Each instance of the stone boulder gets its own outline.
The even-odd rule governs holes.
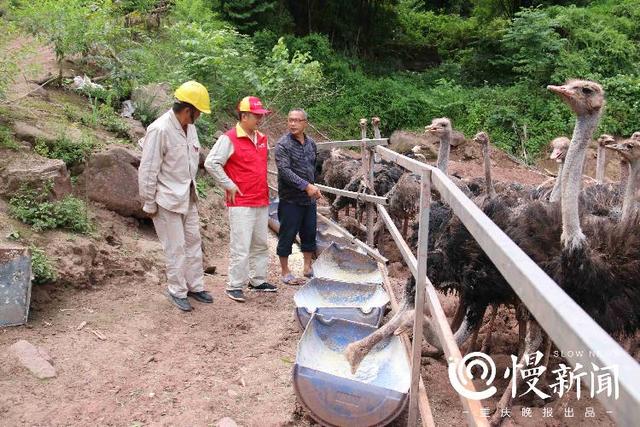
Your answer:
[[[156,83],[139,87],[133,90],[131,97],[131,99],[137,109],[143,109],[150,113],[153,117],[157,117],[171,107],[174,100],[171,87],[168,83]]]
[[[24,141],[28,142],[31,146],[35,146],[36,140],[41,139],[47,141],[54,141],[56,138],[56,136],[45,130],[39,128],[32,124],[20,121],[16,121],[13,125],[13,131],[15,138],[19,141]]]
[[[20,340],[9,347],[10,350],[22,365],[26,368],[35,376],[40,379],[52,378],[56,376],[56,369],[51,365],[52,359],[44,349],[35,346],[29,342],[24,340]]]
[[[145,128],[141,122],[132,118],[122,118],[127,124],[128,128],[127,133],[129,138],[131,142],[136,143],[145,136],[146,132]]]
[[[18,151],[4,150],[0,156],[0,195],[8,198],[14,195],[24,186],[32,188],[43,188],[49,181],[53,184],[51,192],[54,199],[60,199],[71,193],[72,189],[70,176],[65,164],[62,160],[45,158],[29,151]]]
[[[95,153],[91,156],[78,184],[85,187],[88,198],[93,201],[103,204],[106,208],[123,216],[141,218],[148,218],[147,214],[142,211],[138,188],[138,169],[140,162],[140,153],[121,147],[115,147],[106,151]]]

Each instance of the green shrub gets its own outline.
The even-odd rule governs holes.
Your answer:
[[[83,201],[72,196],[68,196],[58,201],[50,201],[49,197],[51,186],[50,184],[40,191],[29,188],[22,188],[19,193],[11,198],[9,202],[9,211],[10,215],[23,222],[32,226],[35,231],[40,231],[52,229],[67,229],[74,232],[86,234],[92,231],[92,225],[89,219],[86,206]]]
[[[33,283],[37,285],[49,283],[54,281],[58,278],[56,272],[50,260],[42,249],[32,245],[30,248],[31,254],[31,265],[33,277]]]
[[[18,143],[15,140],[11,131],[6,127],[0,124],[0,147],[9,149],[14,150],[18,150],[20,147]]]
[[[68,168],[83,163],[91,152],[99,146],[94,138],[88,135],[84,135],[77,141],[73,141],[67,135],[63,135],[53,141],[48,141],[41,139],[36,140],[36,144],[34,148],[35,152],[44,157],[63,160]]]

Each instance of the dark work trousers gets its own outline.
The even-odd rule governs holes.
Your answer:
[[[292,251],[292,246],[297,234],[299,234],[301,243],[301,252],[315,252],[316,248],[316,228],[317,224],[316,207],[315,203],[307,205],[300,205],[288,202],[280,199],[278,207],[278,216],[280,224],[279,237],[277,248],[277,255],[281,257],[286,257],[290,255]]]

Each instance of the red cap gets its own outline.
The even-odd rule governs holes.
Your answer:
[[[237,108],[239,112],[250,112],[256,114],[269,114],[271,111],[264,109],[261,101],[258,97],[252,96],[247,96],[240,101]]]

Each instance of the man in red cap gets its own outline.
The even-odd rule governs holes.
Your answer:
[[[226,203],[229,213],[230,235],[230,251],[228,281],[225,293],[230,298],[239,302],[245,302],[243,290],[248,281],[248,288],[255,291],[270,292],[278,291],[276,287],[267,282],[268,250],[268,209],[269,201],[267,179],[267,158],[268,152],[267,137],[257,130],[263,116],[271,112],[263,108],[260,98],[249,96],[242,99],[238,105],[238,123],[217,140],[206,159],[205,168],[226,191]]]

